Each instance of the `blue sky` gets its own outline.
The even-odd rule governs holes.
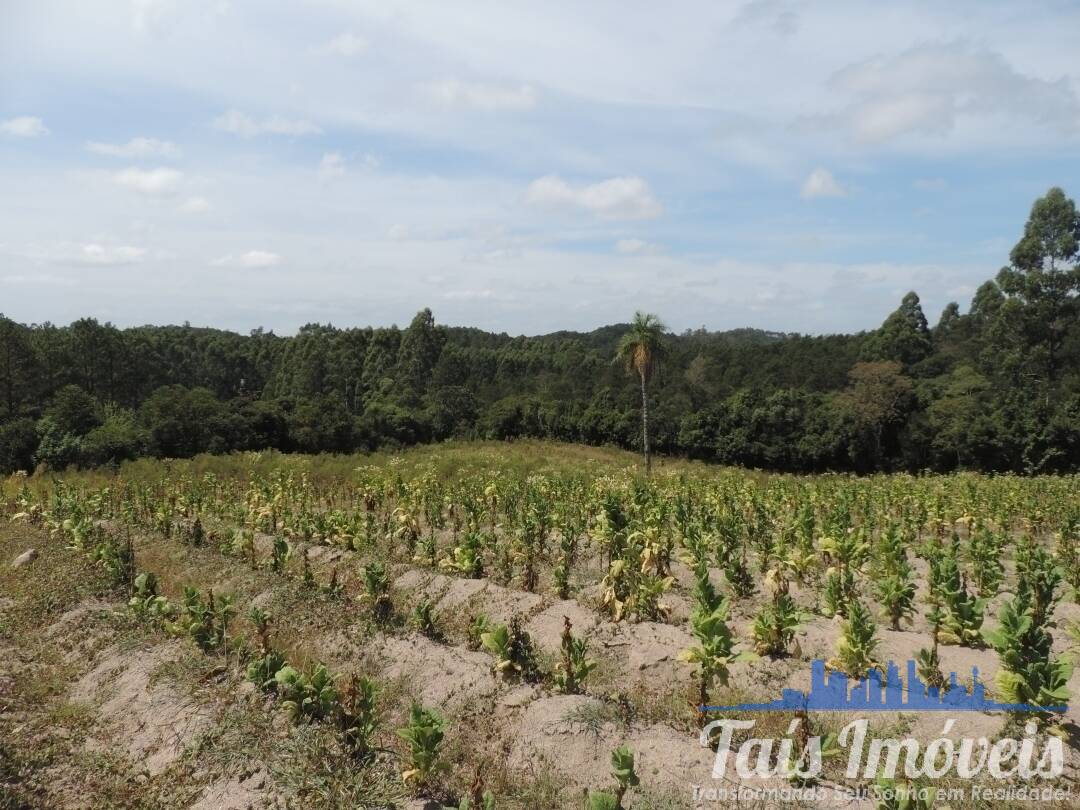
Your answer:
[[[22,321],[64,323],[87,314],[122,325],[187,321],[245,331],[260,326],[287,333],[313,320],[342,326],[402,324],[427,305],[439,321],[526,335],[624,321],[638,307],[658,312],[673,329],[754,327],[816,334],[874,328],[914,288],[932,322],[950,299],[966,307],[976,287],[1005,263],[1033,200],[1053,184],[1075,194],[1080,125],[1080,2],[1023,3],[684,2],[665,10],[653,2],[431,2],[176,0],[5,0],[0,15],[0,312]]]

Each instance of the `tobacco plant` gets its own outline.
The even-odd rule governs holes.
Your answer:
[[[283,706],[295,723],[304,720],[313,721],[331,717],[337,706],[338,697],[333,678],[323,664],[318,664],[309,676],[291,666],[287,665],[278,670],[274,677],[279,697]]]
[[[725,686],[728,682],[729,668],[734,662],[752,660],[752,655],[744,652],[739,654],[734,651],[735,639],[727,623],[728,605],[726,601],[722,601],[710,610],[701,605],[691,616],[691,630],[698,644],[683,651],[678,656],[679,660],[699,668],[699,708],[709,704],[708,697],[715,681]]]
[[[195,587],[185,587],[175,618],[168,626],[175,634],[190,636],[201,649],[208,652],[220,650],[227,653],[228,624],[235,611],[232,597],[228,595],[215,597],[213,590],[209,590],[206,599]]]
[[[285,538],[280,535],[275,535],[272,542],[270,565],[271,570],[275,573],[282,573],[291,555],[291,547]]]
[[[564,617],[564,627],[561,639],[561,646],[562,658],[554,676],[556,689],[566,694],[577,694],[586,677],[597,667],[597,662],[589,658],[587,654],[587,644],[584,639],[573,636],[572,631],[572,625],[568,617]]]
[[[975,647],[984,646],[981,631],[987,599],[972,595],[968,590],[966,580],[960,570],[953,550],[947,549],[938,558],[930,560],[930,598],[934,613],[933,621],[938,627],[937,637],[941,643]]]
[[[587,810],[624,810],[623,800],[627,791],[631,788],[639,785],[640,780],[635,770],[634,754],[627,746],[623,745],[613,750],[611,755],[612,775],[617,784],[613,793],[594,791],[590,791],[587,800]]]
[[[372,742],[378,727],[377,697],[378,689],[374,681],[354,674],[340,694],[337,716],[337,723],[342,732],[345,745],[359,758],[365,759],[372,755]]]
[[[445,767],[441,760],[446,727],[446,721],[438,711],[413,703],[410,709],[408,724],[396,732],[404,740],[408,747],[406,766],[402,773],[402,779],[406,784],[415,783],[418,790],[424,790],[430,779]]]
[[[377,561],[371,561],[363,570],[364,592],[361,599],[369,605],[376,620],[381,623],[386,622],[390,617],[393,611],[393,606],[389,592],[389,582],[384,565]]]
[[[481,635],[481,643],[495,658],[494,669],[505,677],[532,679],[536,672],[536,662],[531,640],[528,634],[521,626],[519,618],[514,617],[508,625],[498,625],[492,630]]]
[[[875,656],[877,645],[876,628],[869,612],[857,598],[850,605],[847,618],[843,626],[841,635],[837,642],[837,655],[829,661],[829,666],[854,677],[865,677],[870,670],[877,667]]]
[[[752,629],[755,651],[759,655],[777,656],[786,654],[790,646],[795,643],[794,654],[801,655],[795,635],[804,618],[804,614],[800,611],[788,593],[778,590],[772,601],[763,607],[756,617]]]
[[[434,612],[434,605],[430,599],[422,598],[416,605],[410,617],[410,623],[414,629],[431,639],[436,640],[441,639],[441,633],[437,624],[437,618]]]
[[[1032,549],[1029,556],[1018,564],[1020,579],[1016,595],[1002,606],[997,629],[984,632],[986,640],[998,654],[1002,666],[995,678],[995,684],[1007,702],[1046,708],[1036,716],[1041,722],[1050,719],[1051,707],[1064,705],[1071,695],[1067,685],[1074,666],[1069,658],[1056,656],[1052,653],[1051,617],[1061,574],[1043,549]]]
[[[486,634],[491,632],[494,628],[485,615],[481,613],[474,616],[466,631],[467,646],[470,650],[477,651],[483,647],[482,637]]]
[[[270,640],[270,629],[271,615],[257,607],[253,607],[249,610],[248,619],[255,629],[259,644],[259,653],[257,658],[249,662],[245,672],[247,679],[254,683],[263,691],[273,691],[276,687],[275,677],[278,671],[286,665],[284,657],[272,647]]]

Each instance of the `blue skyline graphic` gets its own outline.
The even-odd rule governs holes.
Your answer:
[[[747,703],[723,706],[702,706],[702,711],[882,711],[959,711],[982,712],[990,711],[1065,712],[1066,706],[1038,706],[1020,703],[1000,703],[987,697],[985,688],[978,678],[978,667],[972,667],[972,690],[968,690],[959,683],[955,672],[950,673],[948,682],[943,689],[923,683],[917,674],[917,663],[913,660],[907,660],[907,687],[901,682],[899,666],[889,660],[884,676],[880,669],[871,670],[866,678],[850,680],[844,672],[827,672],[824,659],[814,659],[811,665],[811,688],[809,694],[796,689],[784,688],[780,699],[763,703]]]

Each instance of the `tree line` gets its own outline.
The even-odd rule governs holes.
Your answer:
[[[641,363],[626,348],[630,324],[523,338],[436,324],[430,310],[420,311],[406,328],[339,328],[311,323],[289,338],[258,329],[247,335],[187,325],[120,328],[88,318],[67,325],[23,325],[0,315],[0,471],[108,464],[144,455],[183,457],[199,453],[272,448],[306,452],[347,452],[461,438],[537,437],[641,449],[646,434],[657,452],[733,464],[792,471],[956,470],[1039,472],[1076,470],[1080,465],[1080,223],[1074,202],[1056,187],[1036,201],[1008,265],[978,289],[965,314],[951,302],[930,327],[916,293],[910,291],[877,330],[847,335],[804,336],[747,329],[662,335],[655,365],[649,360],[647,399]],[[648,433],[642,435],[642,405],[648,410]]]

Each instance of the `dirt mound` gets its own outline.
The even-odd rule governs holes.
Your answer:
[[[510,756],[510,767],[521,768],[533,767],[558,774],[568,787],[578,790],[611,786],[611,749],[626,743],[634,752],[637,770],[650,790],[689,790],[689,786],[709,780],[714,758],[713,751],[700,745],[696,734],[683,732],[662,724],[630,729],[612,719],[601,701],[587,696],[569,695],[542,697],[528,704],[520,714]]]
[[[56,644],[65,663],[76,664],[94,660],[104,645],[108,643],[109,634],[103,626],[103,620],[109,614],[122,609],[117,604],[97,601],[87,601],[63,613],[45,632],[45,636]]]
[[[694,644],[694,639],[688,632],[675,626],[656,622],[628,622],[614,623],[606,622],[599,625],[590,635],[593,650],[599,655],[616,659],[624,670],[631,672],[649,672],[665,678],[665,683],[684,683],[690,678],[691,668],[676,661],[678,653]]]
[[[486,580],[465,579],[412,569],[406,571],[394,580],[393,589],[397,592],[431,600],[438,611],[465,610],[470,613],[482,613],[494,622],[507,624],[514,617],[529,617],[542,607],[544,599],[541,595],[504,587]]]
[[[600,623],[596,612],[583,607],[575,600],[561,600],[539,612],[527,623],[525,628],[530,635],[537,648],[550,653],[555,653],[560,649],[565,616],[569,618],[572,624],[572,631],[575,636],[587,635]]]
[[[95,668],[78,680],[69,693],[70,701],[96,704],[100,721],[98,728],[87,744],[89,750],[101,750],[117,743],[152,776],[163,772],[182,755],[185,749],[199,733],[209,727],[211,721],[205,708],[199,706],[163,680],[154,677],[161,666],[180,657],[182,648],[176,642],[156,647],[115,648],[104,653]]]
[[[209,785],[195,803],[188,810],[265,810],[284,806],[281,800],[271,795],[271,779],[265,770],[261,767],[254,770],[245,771],[228,778],[221,779]]]
[[[370,649],[369,660],[381,667],[380,677],[387,680],[401,679],[408,690],[425,705],[443,707],[462,706],[468,699],[493,695],[501,686],[492,673],[492,658],[486,654],[443,645],[417,634],[404,637],[385,637]]]

